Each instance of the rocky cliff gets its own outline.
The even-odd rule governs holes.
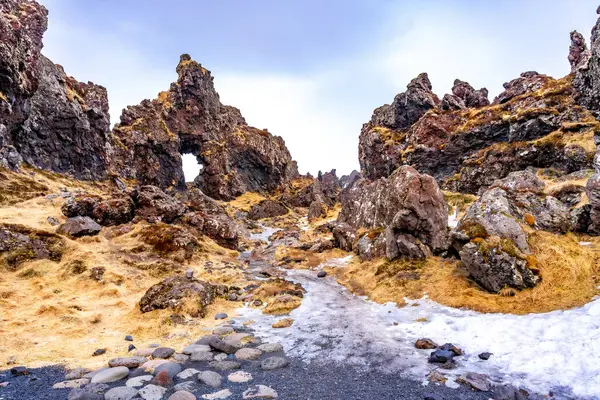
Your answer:
[[[401,165],[411,165],[421,172],[433,175],[445,189],[459,192],[476,193],[512,172],[522,170],[528,167],[551,168],[559,172],[568,173],[591,167],[595,150],[592,138],[595,132],[600,131],[600,125],[589,110],[577,103],[572,74],[558,80],[532,71],[504,84],[504,90],[490,105],[486,88],[476,90],[467,83],[456,79],[451,94],[447,94],[440,100],[433,92],[427,74],[421,74],[409,84],[406,92],[398,95],[392,104],[376,109],[371,120],[362,127],[359,144],[359,156],[363,174],[370,180],[388,176]],[[571,35],[574,41],[571,57],[577,64],[585,61],[585,44],[581,45],[579,36]]]
[[[183,55],[177,68],[178,80],[165,92],[160,93],[157,99],[143,101],[140,105],[126,108],[121,117],[121,122],[113,129],[116,140],[114,159],[119,173],[125,177],[138,179],[142,183],[163,187],[183,187],[185,182],[181,165],[181,154],[190,153],[196,156],[203,169],[194,184],[208,195],[220,199],[231,199],[247,191],[258,191],[273,190],[297,175],[297,167],[281,137],[272,135],[267,131],[248,126],[238,109],[221,104],[209,71],[191,59],[189,55]]]
[[[0,166],[17,169],[22,162],[44,169],[69,174],[79,179],[97,180],[113,176],[135,179],[141,184],[155,185],[164,189],[173,187],[184,190],[185,186],[180,154],[193,153],[204,168],[194,184],[214,198],[231,199],[247,191],[272,191],[297,175],[297,168],[282,138],[247,125],[238,109],[221,104],[210,73],[187,55],[182,56],[177,68],[178,80],[154,100],[144,100],[140,105],[126,108],[114,132],[110,132],[107,91],[102,87],[91,83],[82,83],[66,75],[63,68],[41,55],[42,38],[47,26],[47,10],[33,0],[0,0]]]
[[[7,0],[0,3],[0,116],[0,165],[14,169],[23,161],[33,166],[53,171],[71,174],[78,179],[101,179],[106,177],[108,160],[106,151],[109,129],[108,100],[106,89],[91,83],[82,83],[66,75],[62,68],[41,55],[42,37],[47,25],[47,10],[35,2]]]

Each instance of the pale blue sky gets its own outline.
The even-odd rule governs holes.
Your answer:
[[[49,29],[45,37],[45,54],[79,80],[92,81],[107,87],[111,104],[111,121],[117,123],[121,108],[153,97],[176,79],[175,68],[181,53],[188,53],[212,72],[222,101],[239,108],[250,124],[282,136],[303,173],[336,168],[342,174],[358,167],[357,153],[358,137],[362,124],[368,121],[374,108],[389,102],[420,72],[429,72],[435,91],[440,96],[449,91],[455,78],[465,79],[477,87],[486,86],[494,97],[501,89],[502,83],[518,76],[520,72],[532,69],[558,77],[570,72],[567,60],[570,30],[579,29],[587,39],[596,18],[597,0],[454,0],[438,1],[368,0],[294,1],[270,0],[126,0],[39,0],[50,9]]]

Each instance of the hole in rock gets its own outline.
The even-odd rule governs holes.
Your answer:
[[[193,182],[197,176],[201,173],[204,167],[193,154],[182,154],[182,167],[186,183]]]

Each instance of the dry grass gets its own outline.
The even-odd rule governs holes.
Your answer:
[[[173,311],[161,310],[143,314],[139,312],[138,303],[148,288],[165,277],[193,268],[197,278],[211,282],[242,287],[250,283],[245,277],[243,267],[237,259],[239,253],[222,248],[208,238],[197,238],[198,245],[192,256],[183,263],[163,257],[154,248],[141,240],[141,232],[148,229],[149,224],[142,222],[131,226],[104,228],[99,236],[73,240],[66,238],[63,256],[60,262],[45,260],[26,261],[15,271],[3,271],[0,275],[0,367],[4,366],[10,357],[14,356],[18,363],[33,367],[54,364],[94,367],[105,365],[108,359],[127,354],[128,343],[123,341],[124,335],[133,334],[137,348],[156,342],[178,349],[208,332],[215,323],[214,314],[224,311],[233,316],[239,304],[220,299],[210,306],[204,319],[192,319],[189,325],[174,325],[170,317]],[[56,228],[47,223],[47,217],[52,216],[64,221],[60,208],[64,201],[61,197],[51,200],[42,197],[26,198],[26,200],[0,207],[0,223],[24,225],[38,231],[53,233]],[[42,194],[59,192],[61,186],[69,190],[82,189],[92,193],[106,193],[107,189],[103,184],[73,181],[50,173],[16,174],[3,171],[13,182],[26,182],[29,178],[49,189]],[[91,278],[91,269],[95,267],[104,267],[106,270],[100,282]],[[106,348],[108,353],[99,357],[90,357],[96,348]]]
[[[449,205],[448,210],[449,214],[454,214],[454,212],[457,212],[458,217],[462,216],[471,205],[476,201],[478,197],[474,195],[462,193],[447,191],[443,191],[444,197],[448,205]]]
[[[469,278],[466,271],[459,262],[433,257],[423,261],[411,261],[403,260],[391,262],[380,260],[369,262],[354,261],[348,268],[332,269],[331,273],[336,274],[340,282],[359,295],[368,295],[372,300],[382,303],[390,301],[403,305],[405,297],[415,299],[420,298],[426,294],[435,301],[451,307],[465,308],[488,313],[497,312],[518,314],[537,313],[582,306],[599,294],[600,272],[600,238],[581,238],[574,235],[561,236],[539,231],[531,233],[530,245],[543,281],[532,289],[503,293],[508,296],[496,295],[485,292]],[[592,241],[592,246],[579,246],[579,240]]]
[[[236,211],[242,211],[246,212],[250,211],[251,207],[258,204],[268,198],[258,193],[251,192],[247,192],[242,195],[231,201],[227,204],[227,208],[230,214],[235,214]]]

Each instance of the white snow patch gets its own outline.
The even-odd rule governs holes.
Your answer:
[[[458,208],[455,208],[454,213],[448,216],[448,226],[451,228],[456,228],[458,224],[459,220],[458,219]]]
[[[590,246],[594,243],[590,242],[587,242],[583,241],[578,243],[580,244],[578,245],[585,246]]]
[[[430,351],[416,349],[413,342],[426,336],[440,344],[451,342],[465,350],[465,356],[458,358],[459,369],[443,372],[452,378],[470,371],[489,375],[493,381],[508,383],[545,393],[550,391],[587,398],[600,398],[600,300],[596,300],[580,308],[569,310],[519,316],[506,314],[486,314],[446,307],[425,298],[415,301],[402,308],[390,303],[381,305],[353,295],[332,278],[318,279],[312,271],[288,271],[288,278],[301,283],[308,290],[301,306],[290,314],[296,323],[286,330],[273,330],[270,325],[278,318],[262,314],[260,310],[245,308],[240,310],[241,322],[249,319],[257,322],[252,325],[259,337],[269,341],[282,343],[288,354],[313,362],[324,360],[374,366],[386,371],[399,373],[422,381],[435,366],[426,362]],[[342,259],[330,260],[323,265],[343,265],[350,260],[350,256]],[[478,355],[485,350],[494,354],[488,361],[479,360]],[[424,317],[427,322],[416,322]]]

